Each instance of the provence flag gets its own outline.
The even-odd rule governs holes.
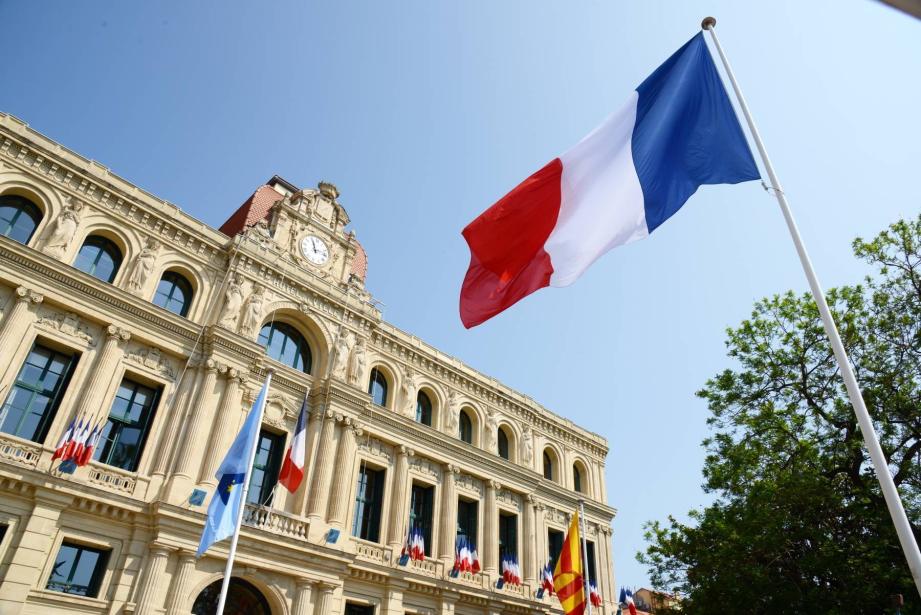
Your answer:
[[[249,470],[255,438],[260,428],[270,377],[268,377],[241,429],[215,475],[219,482],[216,490],[211,499],[204,528],[196,556],[200,558],[210,546],[234,534],[243,502],[243,485]]]
[[[586,607],[586,599],[584,583],[578,510],[574,514],[553,574],[554,586],[562,608],[565,615],[583,615]]]

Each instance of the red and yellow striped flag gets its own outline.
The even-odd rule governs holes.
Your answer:
[[[573,515],[569,530],[563,544],[562,549],[557,561],[554,573],[554,587],[565,615],[583,615],[586,607],[586,599],[584,589],[583,567],[578,510]]]

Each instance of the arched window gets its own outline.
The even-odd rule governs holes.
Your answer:
[[[28,243],[42,218],[41,210],[33,203],[27,199],[14,195],[0,196],[0,234],[23,244]]]
[[[497,434],[497,447],[499,456],[507,460],[510,458],[509,438],[505,430],[500,427]]]
[[[431,401],[426,393],[420,391],[417,396],[416,417],[416,421],[425,425],[430,426],[432,425],[432,405]]]
[[[122,254],[118,247],[110,240],[100,236],[89,236],[85,240],[74,262],[74,267],[103,281],[110,283],[114,280],[122,262]]]
[[[272,322],[263,326],[258,337],[258,343],[266,348],[267,355],[271,358],[306,373],[310,373],[312,366],[312,356],[310,348],[303,335],[292,326],[282,322]]]
[[[466,410],[461,410],[459,414],[459,438],[464,442],[472,444],[473,440],[473,426],[471,418]]]
[[[368,388],[368,393],[371,395],[373,404],[384,407],[387,403],[388,389],[388,383],[386,378],[382,372],[375,367],[371,370]]]
[[[263,595],[255,586],[244,580],[236,577],[232,577],[229,584],[225,607],[225,613],[234,613],[252,615],[271,615],[271,608]],[[223,579],[218,579],[206,587],[196,598],[191,611],[192,615],[210,615],[216,612],[222,586]]]
[[[192,286],[184,276],[174,271],[167,271],[162,276],[153,299],[153,303],[183,317],[187,315],[191,302],[193,294]]]
[[[549,452],[545,450],[543,454],[543,472],[544,478],[549,480],[553,480],[554,476],[553,465],[553,460]]]
[[[575,491],[579,492],[583,492],[582,478],[582,474],[578,466],[579,465],[574,464],[572,469],[573,475],[573,487]]]

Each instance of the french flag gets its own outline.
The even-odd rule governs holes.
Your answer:
[[[65,457],[65,460],[71,459],[80,466],[79,461],[82,458],[86,444],[90,435],[90,420],[88,419],[84,424],[82,428],[78,430],[76,437],[74,439],[75,446],[69,456]]]
[[[543,568],[541,576],[541,588],[552,596],[554,593],[554,583],[552,565],[548,560],[548,564]]]
[[[627,607],[631,615],[637,615],[637,610],[634,602],[632,590],[626,588],[622,588],[620,594],[620,598],[619,602]]]
[[[76,419],[72,419],[67,429],[64,433],[59,442],[52,457],[52,461],[63,458],[74,434]]]
[[[456,552],[456,556],[454,568],[460,572],[472,572],[472,556],[469,544],[469,542],[466,537],[460,537],[457,539]]]
[[[94,426],[92,430],[88,436],[79,456],[74,460],[78,466],[85,466],[90,460],[102,434],[101,423]]]
[[[297,491],[303,479],[306,459],[306,433],[307,411],[307,398],[305,394],[299,414],[291,444],[288,449],[279,476],[279,481],[289,492],[293,493]]]
[[[482,323],[542,287],[571,285],[591,264],[610,249],[644,238],[679,210],[700,185],[744,182],[760,178],[755,161],[705,42],[700,32],[669,58],[633,92],[625,105],[576,145],[525,180],[467,226],[463,232],[472,256],[460,295],[460,316],[467,329]]]
[[[590,602],[593,607],[601,607],[603,603],[601,595],[596,585],[590,582],[589,587],[589,594]]]

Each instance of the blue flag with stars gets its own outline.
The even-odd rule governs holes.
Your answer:
[[[218,480],[218,486],[210,501],[206,520],[197,553],[198,558],[213,544],[233,535],[236,528],[236,523],[243,503],[243,485],[249,470],[248,465],[252,456],[252,449],[255,444],[255,437],[260,428],[269,383],[267,379],[241,429],[215,475]]]

